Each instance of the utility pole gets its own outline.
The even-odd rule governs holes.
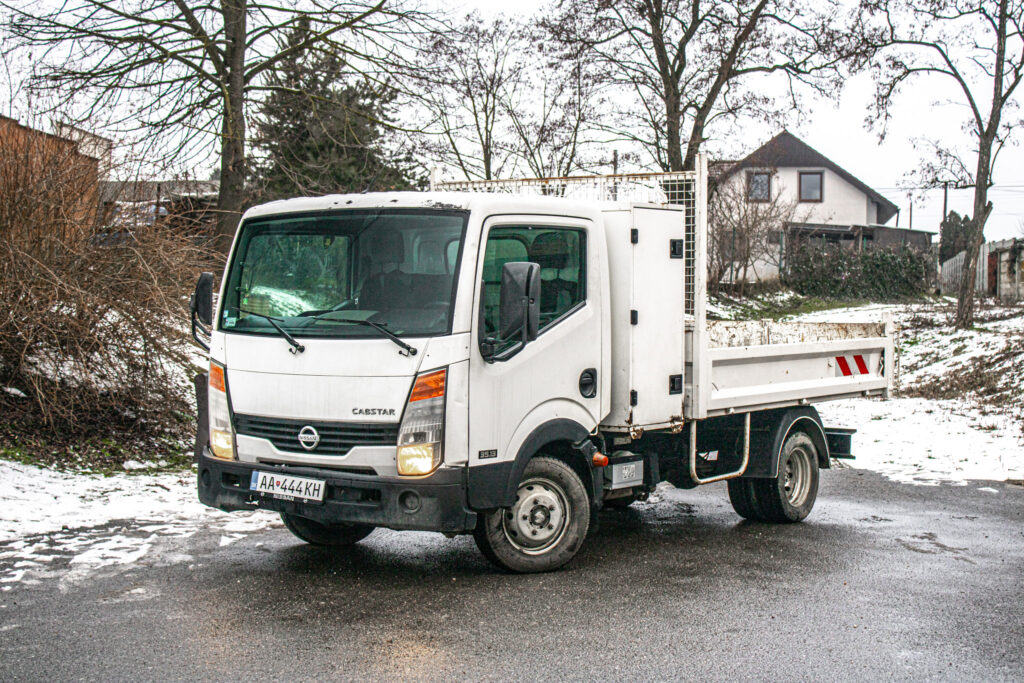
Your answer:
[[[613,176],[618,176],[618,152],[616,148],[613,152],[612,164],[613,168]],[[613,180],[612,187],[612,201],[617,200],[618,179],[617,178]]]
[[[948,214],[948,181],[943,181],[943,205],[942,222],[946,221]]]

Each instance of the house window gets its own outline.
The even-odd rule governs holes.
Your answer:
[[[799,172],[799,202],[821,202],[823,195],[823,173],[819,171],[815,172]]]
[[[747,200],[751,202],[768,202],[771,198],[771,173],[767,172],[751,172],[747,174]]]

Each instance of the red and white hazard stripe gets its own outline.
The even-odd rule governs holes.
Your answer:
[[[848,356],[836,356],[835,359],[839,373],[843,376],[851,376],[855,374],[865,375],[869,374],[869,370],[863,355],[858,355]]]

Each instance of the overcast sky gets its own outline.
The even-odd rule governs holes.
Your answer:
[[[787,125],[790,131],[900,207],[900,227],[910,227],[910,200],[904,187],[908,182],[906,176],[920,164],[924,151],[914,150],[914,138],[957,139],[968,145],[970,140],[961,128],[966,110],[945,103],[949,92],[941,82],[920,80],[907,89],[897,102],[886,139],[880,143],[878,133],[867,129],[864,122],[873,95],[873,85],[869,76],[865,74],[849,80],[837,102],[806,101],[804,123]],[[986,239],[993,240],[1024,236],[1024,148],[1018,146],[1004,148],[996,168],[995,183],[989,195],[994,207],[985,229]],[[752,151],[784,127],[781,121],[779,126],[752,125],[739,139],[711,140],[707,150],[710,156],[736,157]],[[942,215],[943,191],[937,190],[923,194],[917,191],[913,206],[913,228],[938,232]],[[972,214],[973,191],[969,190],[949,190],[949,210]],[[476,8],[486,15],[510,11],[508,5],[495,3],[491,0],[468,0],[462,4],[466,11]],[[546,4],[545,0],[517,0],[514,11],[531,15]],[[1024,131],[1017,131],[1018,141],[1024,136]]]

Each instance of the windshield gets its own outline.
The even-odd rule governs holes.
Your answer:
[[[262,217],[245,221],[228,275],[220,326],[223,331],[278,335],[268,316],[293,336],[380,337],[380,330],[350,321],[369,321],[399,336],[434,336],[450,333],[456,279],[467,212],[416,209],[379,209]]]

